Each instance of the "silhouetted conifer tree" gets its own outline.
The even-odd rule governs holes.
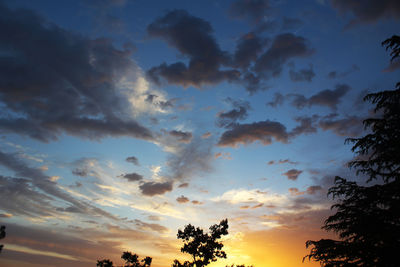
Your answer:
[[[328,218],[322,228],[328,231],[333,231],[339,235],[340,240],[322,239],[318,241],[307,241],[306,246],[311,248],[310,254],[304,257],[320,262],[322,266],[399,266],[397,253],[400,249],[400,83],[397,83],[395,90],[379,92],[367,95],[364,99],[375,104],[375,117],[364,120],[364,127],[371,132],[360,138],[352,138],[345,141],[353,143],[352,151],[358,156],[354,161],[350,162],[349,166],[358,172],[368,176],[367,182],[374,181],[375,185],[363,186],[340,177],[335,177],[335,185],[327,192],[338,202],[331,207],[337,209],[336,213]],[[392,60],[400,60],[400,36],[394,36],[382,43],[387,49],[391,49]]]

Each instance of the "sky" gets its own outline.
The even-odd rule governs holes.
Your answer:
[[[307,252],[305,241],[336,237],[320,229],[334,202],[326,195],[336,176],[362,181],[346,165],[354,156],[345,140],[366,134],[361,121],[371,115],[372,105],[361,100],[367,93],[393,89],[398,79],[400,64],[392,61],[381,42],[399,32],[400,2],[395,0],[303,0],[209,0],[199,1],[177,0],[63,0],[2,0],[0,6],[0,223],[6,226],[7,237],[0,242],[5,245],[0,257],[0,266],[95,266],[97,260],[107,258],[120,265],[122,251],[132,251],[142,257],[151,256],[155,267],[170,266],[175,258],[186,259],[180,251],[182,242],[176,238],[177,231],[189,223],[204,229],[227,218],[230,232],[223,240],[228,258],[208,265],[218,267],[236,263],[265,267],[320,266],[316,262],[302,261]]]

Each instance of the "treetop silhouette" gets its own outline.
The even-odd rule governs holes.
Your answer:
[[[148,257],[146,257],[140,261],[139,262],[139,257],[137,254],[126,251],[127,252],[123,252],[121,257],[124,261],[125,259],[125,265],[124,263],[123,267],[149,267],[151,266],[152,258],[147,256]],[[104,260],[98,260],[96,266],[99,267],[114,267],[113,263],[111,260],[107,259],[102,259]]]
[[[223,246],[222,242],[217,241],[224,235],[228,235],[228,220],[226,219],[217,224],[214,224],[209,228],[210,232],[205,234],[202,228],[197,227],[197,228],[190,224],[185,226],[184,230],[178,230],[177,238],[183,240],[184,244],[182,248],[181,247],[181,252],[190,254],[194,260],[192,262],[186,261],[183,263],[181,263],[176,259],[171,267],[194,267],[192,266],[200,267],[208,265],[208,264],[217,260],[217,258],[226,258],[226,253],[222,250]]]

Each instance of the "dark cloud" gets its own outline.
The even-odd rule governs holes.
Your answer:
[[[164,16],[157,19],[147,27],[147,31],[150,36],[164,39],[172,46],[178,49],[183,55],[188,57],[189,61],[188,65],[182,62],[178,62],[170,64],[164,63],[149,70],[148,75],[154,82],[160,83],[159,77],[166,79],[169,83],[181,85],[185,87],[191,86],[198,87],[209,84],[214,84],[223,81],[230,81],[239,80],[240,72],[233,70],[220,70],[221,65],[228,64],[230,60],[228,55],[220,49],[213,35],[213,30],[210,24],[206,21],[200,18],[192,16],[186,10],[174,10],[169,12]]]
[[[300,117],[295,119],[300,124],[288,132],[285,126],[278,122],[268,120],[264,121],[256,122],[249,124],[233,124],[230,129],[224,132],[219,139],[218,146],[225,146],[236,147],[240,144],[244,145],[259,141],[264,145],[268,145],[272,143],[273,140],[283,143],[288,143],[290,139],[302,134],[308,134],[313,133],[317,130],[314,125],[316,121],[317,117]]]
[[[270,48],[263,54],[258,58],[254,67],[254,70],[265,78],[276,77],[280,75],[282,71],[283,65],[289,60],[298,57],[305,57],[309,56],[313,53],[313,49],[310,48],[307,40],[303,37],[294,35],[290,33],[284,33],[286,34],[281,34],[275,37]]]
[[[149,230],[157,232],[161,234],[163,234],[169,232],[168,228],[159,224],[153,223],[147,223],[137,219],[134,220],[134,221],[137,226],[140,230],[144,230],[147,231]]]
[[[193,200],[192,203],[192,204],[197,205],[201,205],[204,203],[197,200]]]
[[[337,106],[340,102],[342,97],[351,89],[348,85],[344,84],[338,84],[334,90],[327,89],[320,92],[308,98],[302,95],[296,94],[291,94],[287,97],[293,97],[292,105],[299,109],[303,108],[306,106],[310,107],[315,105],[324,106],[331,108],[332,110],[336,110]]]
[[[88,215],[101,216],[114,220],[119,219],[107,212],[88,203],[78,200],[59,187],[57,183],[39,169],[30,167],[11,153],[5,153],[0,151],[0,165],[14,172],[16,177],[22,178],[2,178],[3,188],[0,190],[4,190],[2,196],[9,194],[9,200],[15,198],[15,206],[8,206],[9,212],[14,213],[10,210],[13,208],[19,213],[23,213],[22,208],[28,214],[34,212],[32,216],[36,215],[39,216],[45,213],[49,215],[57,211],[73,211]],[[48,203],[56,200],[70,208],[65,208],[57,209]],[[0,205],[8,205],[6,200],[0,202]],[[23,202],[25,206],[22,205],[21,201]]]
[[[275,92],[274,97],[272,101],[267,103],[267,105],[276,108],[274,107],[280,106],[284,103],[285,97],[280,93],[276,93]]]
[[[269,2],[271,1],[267,0],[235,0],[231,5],[229,9],[229,13],[232,17],[236,18],[245,19],[249,19],[254,23],[260,23],[264,18],[268,12],[271,7]]]
[[[282,21],[282,26],[281,30],[283,31],[287,31],[294,30],[298,28],[303,25],[303,21],[297,18],[292,18],[284,17]]]
[[[165,110],[169,108],[173,108],[175,106],[175,102],[179,99],[176,98],[164,101],[165,100],[159,100],[159,96],[154,94],[148,94],[146,98],[146,101],[156,106],[157,106],[163,110]]]
[[[139,174],[135,173],[126,173],[128,174],[124,174],[119,177],[121,177],[129,181],[129,182],[133,182],[142,180],[143,178],[143,176]]]
[[[304,81],[311,82],[315,75],[312,65],[309,65],[311,66],[307,69],[300,69],[299,71],[291,70],[289,72],[290,79],[294,82],[299,82]]]
[[[72,170],[72,174],[76,176],[85,177],[87,177],[89,175],[88,170],[79,168],[74,168],[76,169]]]
[[[139,188],[144,196],[152,196],[166,194],[164,193],[172,191],[173,187],[173,182],[171,181],[168,181],[164,182],[146,182],[140,185]]]
[[[332,6],[336,9],[342,14],[351,13],[354,18],[350,21],[348,27],[358,23],[372,23],[377,21],[380,19],[387,19],[389,18],[400,19],[400,2],[396,0],[373,0],[365,1],[361,2],[357,0],[332,0],[331,2]]]
[[[295,165],[299,162],[295,162],[288,159],[281,159],[278,161],[272,160],[267,163],[268,165],[281,164],[291,164]]]
[[[74,161],[72,164],[72,165],[76,167],[72,170],[72,174],[76,176],[83,177],[93,176],[97,177],[99,174],[92,168],[93,164],[97,163],[97,159],[93,158],[86,158],[84,157]]]
[[[324,118],[319,121],[319,127],[324,130],[329,130],[340,136],[350,137],[354,137],[358,136],[362,133],[364,128],[362,123],[363,119],[360,118],[355,116],[351,116],[344,118],[340,119],[330,118]]]
[[[256,122],[249,124],[236,124],[232,126],[230,130],[225,131],[220,138],[218,144],[220,146],[230,146],[235,147],[240,144],[244,144],[244,145],[252,143],[256,141],[260,141],[263,145],[267,145],[271,144],[273,139],[283,143],[288,143],[289,135],[286,130],[285,126],[278,122],[266,120],[267,121]]]
[[[318,185],[313,185],[315,186],[309,186],[306,190],[307,194],[313,195],[322,190],[322,187]]]
[[[268,43],[268,40],[260,37],[254,33],[250,32],[241,37],[238,41],[236,45],[236,49],[233,58],[233,65],[238,68],[247,69],[251,64],[253,62],[257,59],[259,55]]]
[[[187,132],[175,130],[172,130],[168,132],[169,135],[174,137],[179,141],[177,142],[186,143],[190,143],[193,137],[191,132]]]
[[[183,183],[179,185],[178,188],[187,188],[189,185],[189,183]]]
[[[57,214],[55,211],[56,207],[52,205],[53,198],[37,191],[31,181],[27,179],[0,176],[0,208],[5,211],[15,215],[20,215],[32,217],[53,216]]]
[[[138,76],[140,72],[136,64],[130,59],[132,51],[116,49],[109,39],[100,39],[92,40],[59,27],[43,19],[30,10],[24,9],[11,10],[0,3],[0,26],[2,33],[0,40],[1,53],[0,64],[0,86],[1,90],[0,101],[7,112],[0,116],[0,126],[3,132],[10,132],[28,136],[46,142],[57,139],[63,133],[86,138],[97,139],[109,136],[127,136],[149,140],[153,138],[151,131],[132,119],[131,112],[131,105],[127,98],[118,87],[118,83],[127,73]]]
[[[301,134],[307,134],[316,133],[317,131],[315,124],[318,118],[319,117],[315,115],[311,117],[299,117],[295,118],[295,121],[299,122],[300,124],[293,129],[290,134],[292,136],[297,136]]]
[[[342,72],[338,71],[332,71],[328,73],[328,78],[332,79],[341,78],[342,78],[356,71],[359,71],[360,69],[357,64],[353,64],[350,69],[347,70]]]
[[[295,169],[291,169],[281,175],[285,175],[289,180],[293,180],[293,181],[298,179],[298,177],[303,171]]]
[[[249,102],[245,101],[237,100],[232,100],[231,98],[227,98],[226,101],[230,103],[233,107],[233,109],[229,111],[223,112],[219,112],[217,115],[217,125],[220,127],[228,127],[235,123],[239,120],[243,120],[247,118],[248,114],[248,112],[247,112],[250,108],[250,106]]]
[[[181,203],[186,203],[190,201],[188,198],[182,195],[183,196],[178,197],[176,200],[177,202],[183,204]]]
[[[132,163],[137,166],[141,165],[139,163],[139,162],[138,158],[134,156],[131,156],[126,158],[126,162]]]

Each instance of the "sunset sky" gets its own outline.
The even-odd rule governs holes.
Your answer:
[[[185,259],[180,250],[182,243],[176,237],[177,231],[190,223],[205,229],[225,218],[229,220],[229,234],[223,240],[228,257],[209,266],[220,267],[233,263],[269,267],[320,266],[316,262],[302,261],[307,252],[304,242],[334,236],[319,229],[329,214],[332,201],[326,194],[336,174],[351,179],[358,179],[345,165],[353,157],[350,144],[343,144],[346,138],[364,135],[362,121],[368,116],[372,106],[361,99],[367,93],[393,88],[399,78],[400,62],[390,62],[390,56],[380,43],[399,31],[400,2],[396,0],[306,0],[302,1],[280,0],[158,0],[0,0],[0,224],[6,226],[7,236],[0,243],[5,245],[0,257],[0,266],[69,266],[84,267],[95,266],[97,259],[109,258],[121,266],[120,254],[125,250],[153,258],[153,267],[170,266],[175,258]]]

